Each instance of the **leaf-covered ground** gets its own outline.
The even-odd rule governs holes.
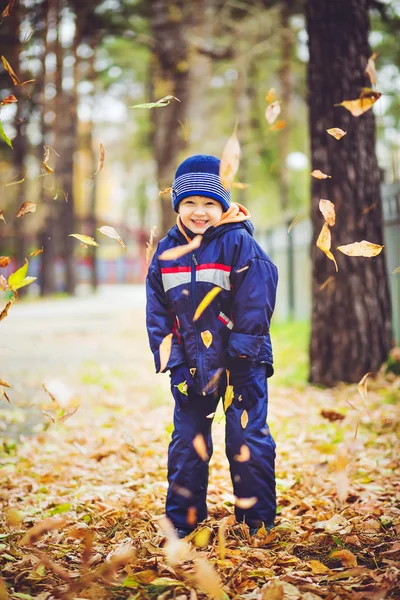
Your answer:
[[[172,426],[172,404],[168,390],[168,377],[154,376],[140,310],[135,312],[127,330],[120,329],[118,340],[107,328],[97,332],[97,348],[108,342],[123,358],[124,352],[135,358],[131,369],[116,370],[104,364],[71,365],[56,369],[58,378],[75,391],[73,395],[53,382],[48,385],[53,396],[35,391],[31,399],[43,410],[36,435],[23,437],[19,444],[3,444],[0,468],[1,531],[0,540],[1,599],[102,598],[172,599],[219,598],[290,599],[367,599],[400,598],[400,512],[399,413],[400,379],[392,376],[370,380],[366,406],[355,386],[341,386],[331,391],[300,385],[290,387],[271,382],[269,424],[277,443],[277,484],[279,511],[275,529],[250,540],[246,526],[233,523],[233,499],[224,447],[224,417],[221,407],[214,420],[214,454],[211,461],[209,493],[209,520],[198,529],[199,533],[187,542],[178,542],[169,535],[165,523],[157,524],[163,514],[166,491],[166,453]],[[27,389],[34,388],[42,374],[28,372],[24,376]],[[78,354],[88,340],[88,333],[72,340]],[[18,373],[10,371],[14,384],[18,389]],[[14,390],[8,390],[12,404]],[[32,533],[28,529],[42,522]]]

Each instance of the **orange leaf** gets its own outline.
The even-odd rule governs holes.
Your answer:
[[[287,124],[286,121],[282,120],[278,120],[277,122],[270,126],[270,131],[277,131],[282,129],[286,127]]]
[[[328,134],[332,136],[336,139],[339,140],[347,134],[348,133],[339,128],[334,127],[326,130]]]
[[[166,368],[170,357],[172,346],[172,340],[173,334],[171,333],[164,337],[161,343],[159,348],[160,362],[160,371],[162,374]]]
[[[229,139],[223,151],[220,164],[219,174],[223,187],[227,190],[229,190],[239,167],[240,153],[240,145],[236,133],[236,127],[235,130]]]
[[[146,242],[146,246],[145,255],[146,263],[149,263],[151,259],[154,252],[154,242],[156,227],[158,226],[153,226],[150,231],[150,235],[149,240],[150,241]]]
[[[17,102],[17,98],[13,95],[11,94],[3,99],[0,104],[3,105],[9,104]]]
[[[348,567],[356,567],[357,565],[357,559],[355,555],[351,552],[348,550],[344,549],[342,550],[338,550],[333,552],[330,556],[330,558],[336,558],[340,560],[343,566]]]
[[[203,236],[199,235],[192,239],[190,243],[179,246],[169,249],[165,251],[159,256],[159,260],[175,260],[188,253],[196,249],[200,246]]]
[[[20,81],[18,77],[7,60],[4,56],[1,56],[2,61],[5,69],[9,74],[13,82],[13,84],[17,86],[20,85]]]
[[[197,434],[193,440],[193,446],[195,450],[201,459],[205,462],[206,462],[210,459],[209,458],[204,438],[202,434]]]
[[[266,100],[268,104],[271,104],[273,102],[274,102],[276,95],[275,88],[270,88],[266,96]]]
[[[28,213],[34,213],[36,210],[36,204],[34,203],[28,202],[24,202],[21,206],[17,214],[17,218],[22,216]]]
[[[11,260],[11,257],[5,256],[0,256],[0,268],[4,268],[7,267]]]
[[[2,275],[0,275],[0,289],[4,291],[5,290],[7,285],[7,281],[5,277]]]
[[[333,106],[342,106],[348,110],[353,116],[357,117],[363,114],[372,108],[372,107],[381,96],[381,93],[369,88],[363,88],[359,98],[352,100],[345,100]]]
[[[2,18],[6,18],[6,17],[10,16],[12,10],[16,0],[10,0],[8,4],[3,11],[2,16]]]
[[[322,179],[331,178],[331,176],[326,174],[319,170],[313,170],[311,174],[311,176],[318,179]]]
[[[380,254],[380,253],[385,246],[376,244],[364,240],[362,241],[340,246],[336,249],[349,256],[374,257]]]
[[[324,218],[326,222],[329,226],[334,226],[335,224],[335,218],[336,218],[334,205],[331,201],[323,199],[321,199],[319,203],[319,208],[324,217]]]
[[[29,254],[29,257],[34,257],[38,255],[44,251],[43,246],[42,248],[34,251]]]
[[[169,187],[163,190],[160,190],[158,193],[159,196],[162,195],[169,193],[172,191],[172,187]]]

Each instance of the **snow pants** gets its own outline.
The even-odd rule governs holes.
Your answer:
[[[195,507],[198,523],[207,518],[206,497],[207,493],[209,462],[213,449],[211,434],[212,418],[206,418],[209,414],[215,412],[220,398],[225,398],[226,380],[215,393],[204,396],[191,393],[186,405],[181,409],[175,404],[174,417],[174,429],[168,452],[168,489],[166,503],[166,514],[176,528],[192,529],[196,526],[190,518],[187,522],[188,512],[191,516]],[[247,426],[243,428],[241,424],[242,409],[236,407],[233,402],[226,412],[226,453],[229,463],[234,495],[238,498],[257,498],[257,502],[251,507],[246,509],[235,506],[236,521],[245,522],[251,527],[273,524],[276,512],[275,467],[275,444],[267,424],[268,394],[265,364],[256,367],[258,380],[264,392],[263,398],[248,413],[249,418]],[[193,440],[197,434],[202,434],[205,440],[209,459],[205,461],[199,456],[193,445]],[[250,452],[250,459],[242,463],[236,459],[243,445],[247,446]]]

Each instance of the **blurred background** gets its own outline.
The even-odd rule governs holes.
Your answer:
[[[171,185],[178,162],[193,152],[220,155],[237,122],[242,154],[237,180],[249,186],[233,190],[233,200],[245,204],[251,211],[257,238],[280,269],[280,281],[276,320],[309,323],[312,305],[311,260],[312,223],[309,217],[311,203],[309,103],[310,97],[307,81],[309,50],[305,3],[299,0],[198,0],[191,2],[164,0],[24,0],[0,2],[3,15],[0,31],[0,54],[6,58],[20,82],[16,85],[3,63],[0,67],[1,99],[13,94],[18,101],[2,104],[0,118],[5,135],[0,142],[0,207],[5,221],[0,223],[0,254],[12,259],[2,272],[5,277],[20,267],[31,252],[43,248],[43,252],[29,259],[29,274],[38,280],[20,291],[20,296],[89,293],[99,285],[143,283],[147,270],[146,247],[152,228],[156,225],[156,243],[174,222],[169,193],[158,194]],[[375,107],[376,143],[382,201],[387,273],[392,297],[394,340],[400,342],[400,276],[390,275],[400,263],[400,185],[399,181],[400,115],[400,1],[369,1],[370,23],[368,37],[372,51],[377,53],[378,89],[384,94]],[[274,98],[280,101],[281,113],[272,126],[265,118],[266,107]],[[125,243],[128,250],[97,231],[104,225],[114,227]],[[131,108],[138,104],[157,101],[168,94],[178,97],[165,107]],[[100,245],[89,248],[70,236],[71,232],[92,236]],[[17,211],[24,202],[38,203],[36,212],[17,217]],[[300,219],[288,235],[288,227],[296,217]],[[337,34],[340,39],[341,24],[337,23]],[[332,68],[327,57],[326,72]]]

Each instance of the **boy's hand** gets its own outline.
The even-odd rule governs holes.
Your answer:
[[[228,368],[230,371],[230,383],[233,387],[234,391],[234,403],[237,408],[242,408],[246,410],[250,410],[254,406],[263,398],[263,391],[258,381],[253,367],[250,361],[238,358],[236,359],[233,358],[228,361]]]
[[[189,389],[193,384],[193,380],[192,376],[188,367],[185,363],[181,363],[181,364],[174,367],[170,370],[171,386],[171,390],[174,398],[179,407],[182,408],[188,402],[189,398]]]

